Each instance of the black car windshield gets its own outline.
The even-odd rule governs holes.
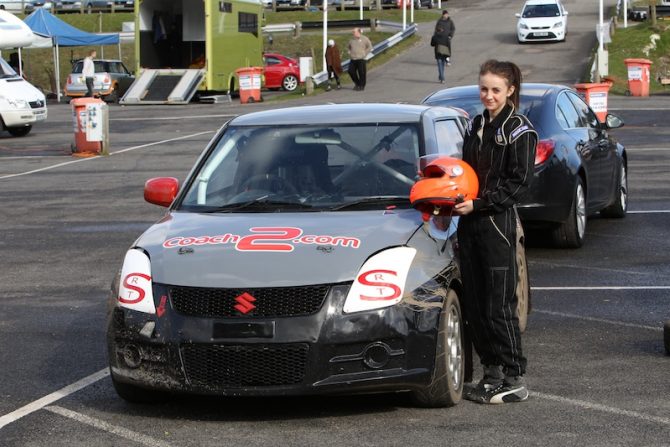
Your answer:
[[[419,128],[416,123],[368,124],[328,126],[297,126],[229,127],[193,174],[178,209],[201,212],[249,212],[252,203],[255,212],[286,212],[361,209],[379,209],[409,206],[409,192],[416,179],[417,161],[420,155]],[[399,196],[408,200],[397,200]]]
[[[527,5],[524,10],[522,16],[524,18],[556,17],[560,16],[559,9],[557,4],[538,4],[536,5]]]

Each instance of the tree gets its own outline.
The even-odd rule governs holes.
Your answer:
[[[657,0],[649,0],[649,3],[650,17],[652,27],[657,25],[657,19],[656,8]]]

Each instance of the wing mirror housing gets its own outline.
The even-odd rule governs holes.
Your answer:
[[[164,207],[169,207],[179,191],[179,180],[173,177],[160,177],[147,180],[144,187],[144,198],[147,202]]]
[[[623,120],[619,117],[613,114],[607,114],[606,116],[605,123],[608,129],[614,129],[622,127],[624,124]]]

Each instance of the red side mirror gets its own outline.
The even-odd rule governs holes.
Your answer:
[[[169,207],[176,196],[179,189],[179,183],[178,179],[171,177],[160,177],[158,178],[153,178],[146,181],[144,189],[144,199],[150,203],[165,207]]]

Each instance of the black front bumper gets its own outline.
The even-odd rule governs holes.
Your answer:
[[[112,298],[108,330],[108,353],[113,378],[118,381],[153,389],[201,394],[253,396],[367,392],[417,389],[429,384],[434,363],[440,306],[398,305],[378,310],[347,314],[341,313],[349,285],[334,285],[329,288],[323,303],[317,312],[309,315],[258,318],[232,315],[224,318],[183,316],[174,309],[171,298],[160,317],[118,307]],[[154,296],[159,306],[159,297],[168,295],[166,286],[154,285]],[[422,296],[421,301],[440,302],[438,297]]]

